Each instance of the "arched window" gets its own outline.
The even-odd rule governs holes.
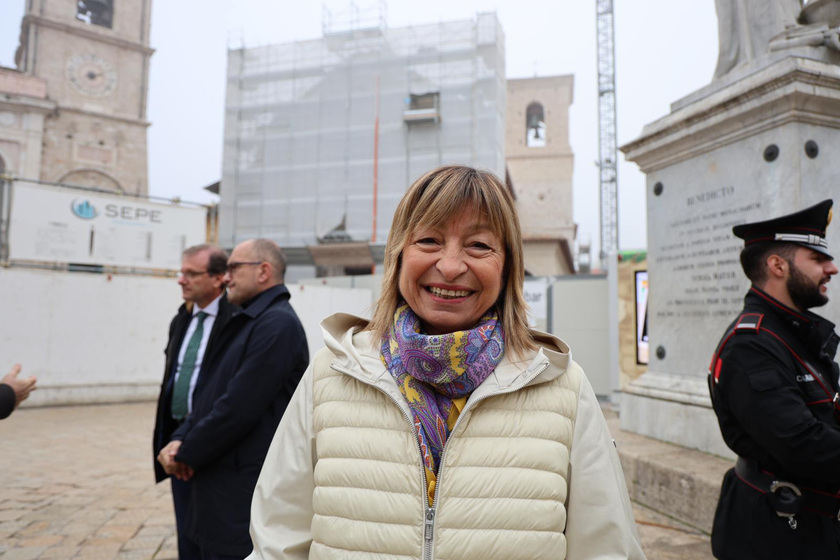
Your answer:
[[[533,102],[527,106],[526,115],[526,147],[545,147],[546,143],[546,129],[543,106],[539,103]]]
[[[126,192],[115,178],[101,170],[90,168],[79,168],[66,173],[59,178],[58,182],[72,185],[90,187],[107,190],[115,191],[121,193]]]
[[[113,0],[76,0],[77,8],[76,19],[88,23],[110,28],[112,27],[113,15]]]

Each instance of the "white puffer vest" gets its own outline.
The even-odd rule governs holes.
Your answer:
[[[556,337],[533,331],[539,349],[520,362],[506,356],[491,375],[472,393],[446,445],[439,470],[435,506],[428,507],[423,467],[409,407],[365,331],[365,320],[339,313],[322,322],[326,348],[315,355],[282,419],[263,466],[252,502],[251,535],[255,549],[247,560],[369,559],[386,560],[533,560],[644,560],[619,459],[594,393],[581,369],[571,359],[568,346]]]
[[[566,355],[556,354],[551,361],[540,351],[535,359],[519,363],[503,362],[470,398],[445,447],[438,475],[435,503],[431,509],[425,499],[425,475],[407,406],[381,363],[378,372],[362,371],[353,360],[322,350],[313,362],[313,425],[317,452],[310,559],[382,558],[433,558],[440,560],[565,558],[566,550],[565,528],[569,462],[582,370]],[[548,367],[555,367],[547,382],[532,384]]]

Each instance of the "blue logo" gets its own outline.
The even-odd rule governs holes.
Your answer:
[[[80,200],[77,199],[72,201],[71,206],[74,215],[82,219],[92,219],[96,217],[98,213],[95,207],[86,199]]]

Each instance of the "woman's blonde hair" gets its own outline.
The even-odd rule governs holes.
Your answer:
[[[403,197],[396,210],[385,249],[382,293],[375,307],[373,317],[368,327],[373,332],[375,340],[381,340],[391,327],[395,311],[402,298],[399,289],[402,252],[412,234],[421,227],[443,228],[467,208],[475,208],[504,245],[504,262],[502,290],[496,303],[496,308],[505,331],[506,348],[519,356],[536,347],[529,332],[523,290],[524,268],[521,232],[512,193],[493,173],[464,166],[444,166],[428,172],[414,182]]]

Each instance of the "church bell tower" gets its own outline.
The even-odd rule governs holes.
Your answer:
[[[154,52],[149,45],[151,0],[27,0],[20,41],[15,60],[20,71],[46,80],[48,98],[56,103],[56,109],[46,118],[39,179],[135,194],[147,194],[147,148],[146,131],[149,124],[146,113],[150,56]]]

